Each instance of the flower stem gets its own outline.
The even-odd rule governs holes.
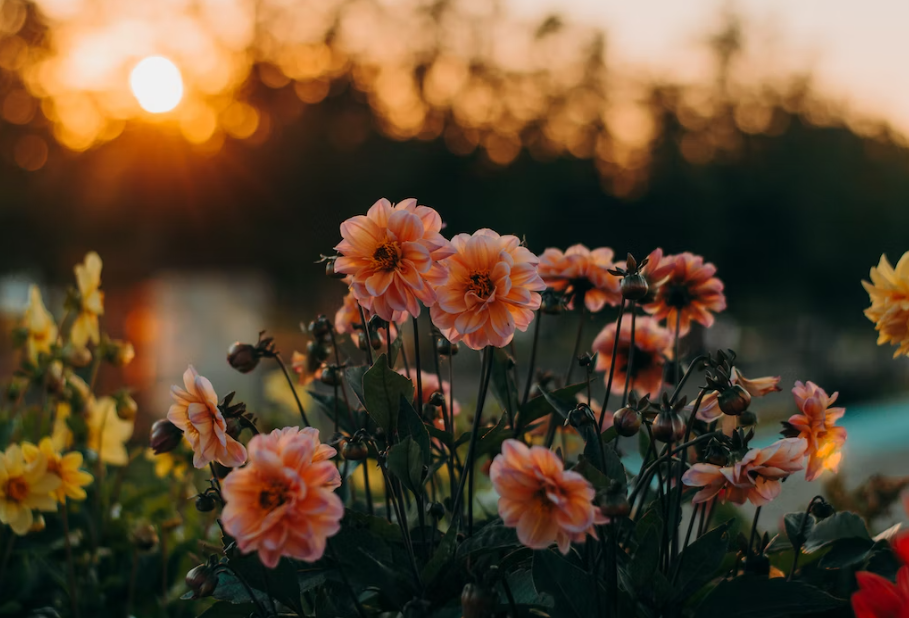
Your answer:
[[[374,510],[369,477],[369,461],[368,458],[363,462],[364,488],[367,514],[371,516],[374,514]]]
[[[754,543],[755,538],[757,534],[757,529],[758,521],[763,507],[759,506],[755,509],[755,513],[753,521],[749,539],[748,547],[746,555],[746,559],[751,556],[751,549]]]
[[[523,396],[521,406],[525,405],[529,399],[530,394],[532,387],[535,368],[541,321],[542,316],[542,312],[538,310],[535,317],[534,337],[533,338],[526,385]],[[517,426],[515,430],[517,436]]]
[[[387,362],[389,368],[393,368],[392,353],[391,325],[389,321],[385,323],[386,336]]]
[[[619,307],[619,311],[616,323],[616,335],[614,341],[609,372],[607,379],[603,405],[600,414],[598,421],[598,430],[602,427],[611,392],[615,369],[616,364],[615,360],[618,347],[621,324],[625,308],[624,298]]]
[[[61,517],[63,526],[67,565],[67,573],[70,601],[73,617],[78,618],[79,614],[79,608],[74,566],[68,518],[68,506],[65,502],[61,507]]]
[[[329,330],[333,349],[335,353],[335,359],[336,365],[339,369],[341,377],[340,389],[343,396],[346,407],[347,407],[349,419],[352,430],[357,426],[356,420],[354,416],[354,412],[349,400],[346,387],[344,381],[344,372],[340,370],[341,364],[340,350],[339,352],[335,334],[335,330],[332,326]],[[337,418],[336,423],[335,431],[337,434]],[[337,399],[337,392],[334,397]]]
[[[492,347],[486,346],[481,363],[480,388],[469,444],[466,462],[459,481],[452,508],[453,516],[456,522],[460,519],[461,513],[460,507],[463,500],[464,485],[469,475],[471,481],[468,498],[468,535],[472,534],[473,471],[482,413],[491,372],[492,358]]]
[[[420,348],[421,341],[419,335],[418,318],[414,315],[412,319],[414,342],[414,362],[416,374],[416,393],[415,408],[420,416],[422,416],[423,399]]]
[[[579,300],[581,305],[579,311],[579,319],[577,331],[573,350],[565,376],[564,383],[567,386],[570,382],[574,368],[577,363],[577,358],[581,343],[586,315],[586,306],[582,295]]]
[[[133,547],[130,576],[129,577],[125,617],[130,618],[132,611],[133,600],[135,595],[135,588],[138,571],[138,548]]]
[[[442,406],[443,424],[445,430],[451,437],[454,442],[453,394],[453,384],[452,357],[449,356],[448,374],[450,402],[446,402],[443,391]],[[456,452],[454,446],[448,446],[449,455],[446,459],[447,468],[449,477],[449,492],[454,490],[455,485],[455,479],[454,466],[453,462]],[[433,355],[436,372],[441,385],[441,366],[440,355],[434,352]]]
[[[276,353],[274,357],[282,371],[293,395],[297,405],[304,426],[309,427],[310,425],[303,406],[294,384],[280,355]]]
[[[630,343],[628,361],[628,368],[626,372],[626,381],[622,399],[622,408],[627,404],[629,391],[634,375],[634,358],[635,352],[636,310],[635,301],[630,301],[631,321]],[[620,334],[620,324],[616,334],[616,341],[618,341]]]
[[[680,350],[680,331],[681,309],[676,309],[676,326],[674,336],[674,342],[675,370],[673,383],[677,385],[680,383],[680,371],[681,367]]]
[[[811,509],[817,500],[823,500],[823,497],[818,495],[811,499],[807,507],[800,522],[798,533],[796,540],[796,545],[794,548],[793,562],[789,573],[787,577],[787,581],[791,581],[794,574],[797,569],[803,541],[804,528],[806,526]]]
[[[373,365],[372,345],[369,326],[368,326],[364,309],[358,302],[358,306],[361,319],[361,323],[367,343],[366,348],[366,355],[369,366]]]

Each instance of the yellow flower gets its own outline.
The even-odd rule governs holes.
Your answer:
[[[116,402],[113,397],[106,396],[89,402],[87,424],[89,436],[88,441],[88,447],[97,453],[101,460],[105,463],[117,466],[122,466],[128,464],[129,456],[125,444],[132,435],[134,426],[133,421],[119,419],[116,410]]]
[[[888,261],[886,255],[882,255],[878,266],[871,268],[870,275],[872,282],[862,281],[863,286],[870,296],[871,306],[865,310],[865,316],[875,324],[875,329],[879,331],[878,346],[888,343],[899,346],[893,356],[909,355],[909,252],[905,252],[894,269]]]
[[[72,412],[71,405],[67,402],[58,402],[52,432],[50,438],[53,448],[58,451],[62,451],[70,447],[73,442],[73,434],[68,425],[67,420]]]
[[[19,445],[12,443],[0,457],[0,522],[10,525],[15,534],[22,536],[29,532],[35,520],[33,510],[52,512],[57,509],[57,504],[51,494],[61,483],[60,477],[47,470],[47,460],[41,452],[32,462],[27,462]]]
[[[32,363],[37,363],[39,352],[49,353],[51,346],[56,340],[58,331],[53,317],[45,306],[39,288],[33,284],[30,288],[29,302],[26,308],[23,321],[23,326],[27,330],[26,349],[27,356]]]
[[[100,290],[102,263],[101,259],[95,251],[86,254],[84,264],[77,264],[74,269],[81,298],[80,312],[73,323],[71,331],[71,342],[78,347],[84,347],[90,339],[96,346],[100,342],[99,321],[99,316],[104,313],[103,303],[104,293]]]
[[[87,497],[84,488],[93,481],[92,475],[80,469],[83,462],[82,454],[78,452],[70,452],[63,455],[54,448],[51,438],[45,437],[40,442],[38,446],[25,442],[21,446],[24,457],[27,462],[32,462],[42,456],[47,460],[47,471],[60,477],[61,483],[52,493],[53,497],[61,503],[65,503],[68,497],[75,500],[83,500]]]
[[[186,461],[177,458],[170,452],[163,453],[156,455],[151,448],[147,448],[144,455],[147,460],[153,461],[154,465],[154,472],[157,477],[164,478],[171,476],[177,481],[181,481],[185,478],[188,467]]]

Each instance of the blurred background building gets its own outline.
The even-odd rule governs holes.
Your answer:
[[[164,414],[168,387],[191,361],[220,388],[261,403],[261,379],[229,372],[223,357],[229,343],[269,328],[286,354],[306,344],[296,324],[339,307],[345,286],[325,278],[317,260],[339,240],[338,224],[384,196],[396,201],[412,195],[441,212],[451,234],[487,227],[522,236],[533,251],[580,242],[642,256],[658,245],[668,252],[692,251],[715,263],[727,286],[728,308],[712,331],[696,334],[695,345],[734,347],[751,375],[783,374],[783,385],[807,378],[840,392],[846,406],[905,397],[908,364],[892,361],[861,312],[868,300],[859,282],[883,252],[896,260],[909,246],[909,147],[909,88],[901,81],[907,43],[898,28],[907,18],[898,3],[789,2],[569,2],[465,0],[0,0],[0,305],[8,321],[18,319],[30,280],[41,282],[58,311],[74,264],[90,249],[103,255],[107,329],[136,343],[138,361],[127,369],[149,420]],[[572,326],[551,322],[544,331],[544,344],[569,354]],[[788,394],[775,398],[780,415],[792,412]],[[517,354],[527,353],[528,337],[520,337]],[[892,431],[909,438],[905,421]]]

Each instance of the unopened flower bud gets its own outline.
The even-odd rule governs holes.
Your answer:
[[[335,365],[327,365],[322,368],[319,376],[321,383],[331,386],[338,386],[342,384],[342,371]]]
[[[13,376],[7,386],[6,391],[6,396],[8,401],[14,402],[18,401],[27,390],[29,385],[28,379],[21,376]]]
[[[192,598],[196,599],[211,596],[217,587],[219,578],[211,562],[196,566],[187,573],[185,580],[187,585],[193,593]]]
[[[451,342],[444,338],[440,337],[436,339],[436,349],[437,353],[443,356],[452,356],[457,355],[459,348],[458,343]]]
[[[463,618],[492,618],[494,612],[498,604],[498,597],[492,591],[485,587],[477,584],[468,583],[464,586],[461,596],[461,605]]]
[[[757,425],[758,419],[756,413],[750,410],[745,410],[742,414],[738,416],[737,420],[738,426],[743,427],[749,427]]]
[[[723,413],[733,416],[738,416],[743,413],[747,409],[751,402],[751,396],[745,388],[740,385],[736,384],[722,391],[718,395],[718,404]]]
[[[673,442],[674,443],[679,442],[684,438],[685,428],[684,422],[679,414],[671,410],[664,409],[654,419],[652,427],[653,437],[658,440],[665,443]]]
[[[543,314],[552,315],[557,315],[563,312],[564,306],[562,296],[556,292],[550,289],[546,289],[541,295],[541,301],[540,310]]]
[[[320,315],[317,319],[310,322],[308,326],[308,331],[315,337],[321,339],[330,336],[332,329],[332,324],[325,315]]]
[[[211,512],[216,506],[215,498],[205,493],[197,495],[195,502],[196,509],[201,512]]]
[[[45,388],[49,394],[59,395],[63,393],[66,385],[62,363],[58,361],[52,361],[47,367],[45,374]]]
[[[814,515],[817,519],[825,519],[830,517],[835,514],[835,509],[830,503],[823,499],[818,499],[813,502],[809,510],[810,514]]]
[[[590,407],[586,404],[582,403],[578,403],[576,407],[568,413],[567,422],[573,427],[580,430],[581,427],[588,425],[596,426],[596,419]]]
[[[624,276],[621,282],[621,291],[624,298],[628,300],[635,301],[639,300],[645,297],[649,290],[649,286],[645,277],[640,273]]]
[[[43,516],[39,513],[34,516],[32,525],[29,529],[29,533],[34,533],[43,531],[46,527],[46,522]]]
[[[115,395],[116,407],[116,411],[119,418],[123,420],[134,420],[137,414],[138,408],[136,401],[126,392],[122,391]]]
[[[627,517],[630,513],[630,505],[623,489],[620,484],[613,482],[610,486],[606,493],[602,495],[599,501],[599,504],[602,514],[608,517]]]
[[[135,350],[133,344],[127,341],[116,341],[117,346],[113,358],[113,364],[118,367],[124,367],[130,364],[135,359]]]
[[[151,524],[146,523],[137,525],[132,534],[132,543],[141,551],[149,551],[155,548],[159,541],[158,535],[156,529]]]
[[[235,342],[229,348],[227,355],[227,360],[231,367],[244,374],[249,373],[255,369],[259,362],[260,357],[255,346],[239,342]]]
[[[331,278],[342,279],[348,276],[344,273],[338,272],[335,267],[336,258],[331,258],[326,260],[326,275]]]
[[[352,441],[348,440],[344,444],[341,450],[342,457],[346,460],[357,461],[365,460],[368,456],[368,448],[366,444],[360,441]]]
[[[309,357],[317,359],[321,362],[326,361],[329,357],[331,352],[331,348],[330,346],[318,341],[310,341],[307,345],[307,353]]]
[[[445,404],[445,399],[444,394],[440,391],[436,391],[430,396],[429,403],[436,407],[440,407]]]
[[[436,520],[440,520],[444,517],[445,513],[445,508],[443,504],[438,502],[431,502],[427,507],[427,511],[432,518]]]
[[[167,419],[162,419],[157,421],[152,425],[150,437],[150,445],[155,454],[160,454],[169,452],[175,449],[180,443],[183,437],[183,431]]]
[[[62,356],[66,363],[75,368],[83,368],[88,366],[92,360],[92,352],[86,347],[76,347],[71,344],[67,344],[62,351]]]
[[[613,418],[613,425],[618,435],[625,437],[630,437],[636,435],[640,429],[642,423],[640,415],[635,409],[628,407],[623,407],[614,413]]]

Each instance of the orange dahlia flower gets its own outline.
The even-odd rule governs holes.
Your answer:
[[[904,532],[896,537],[893,543],[893,549],[903,565],[897,572],[895,584],[877,574],[861,571],[856,573],[856,579],[859,589],[851,596],[851,604],[856,618],[909,618],[909,533]]]
[[[477,350],[489,345],[503,347],[512,340],[515,329],[525,331],[534,317],[533,311],[540,307],[540,292],[546,287],[538,273],[538,259],[512,235],[501,236],[490,229],[482,229],[472,234],[459,234],[451,240],[456,253],[443,262],[449,271],[448,278],[435,289],[438,301],[431,309],[432,321],[450,342],[463,341],[468,347]]]
[[[175,385],[170,390],[175,403],[171,405],[167,415],[168,420],[183,431],[194,452],[193,463],[196,468],[203,468],[214,460],[227,467],[238,467],[246,461],[247,452],[245,447],[226,433],[226,422],[218,406],[218,398],[210,381],[206,378],[199,375],[190,365],[183,375],[185,390]]]
[[[709,328],[714,322],[713,312],[719,312],[726,308],[723,283],[715,277],[716,269],[713,264],[703,262],[703,258],[687,252],[677,255],[663,258],[671,267],[667,279],[659,286],[654,301],[645,305],[645,310],[659,320],[666,319],[669,330],[674,332],[678,321],[681,336],[689,333],[691,321],[695,321]]]
[[[730,501],[736,504],[744,504],[747,500],[756,506],[761,506],[773,500],[781,492],[781,480],[802,469],[807,443],[803,438],[786,438],[762,449],[753,449],[747,452],[740,462],[724,467],[706,463],[696,463],[681,477],[684,485],[703,488],[692,497],[692,503],[706,502],[718,495],[722,502]]]
[[[425,206],[418,206],[415,199],[407,199],[394,206],[384,198],[375,203],[365,216],[355,216],[341,224],[340,229],[343,240],[334,248],[342,254],[335,262],[335,271],[352,275],[351,289],[362,306],[374,312],[387,321],[393,321],[405,311],[416,317],[420,314],[420,300],[429,307],[435,303],[435,295],[430,283],[444,280],[447,271],[438,262],[454,252],[450,243],[440,233],[442,222],[438,212]]]
[[[609,323],[596,337],[592,345],[593,351],[598,352],[596,370],[605,372],[604,381],[608,382],[608,374],[612,363],[616,364],[612,385],[612,393],[623,394],[626,381],[630,378],[635,391],[641,395],[655,394],[661,389],[665,359],[672,356],[672,337],[670,332],[664,328],[652,317],[638,316],[635,325],[634,353],[633,366],[629,368],[629,355],[631,348],[631,315],[626,313],[622,319],[618,348],[614,359],[612,354],[616,333],[616,323]]]
[[[600,248],[591,250],[582,244],[576,244],[564,252],[555,248],[546,249],[539,258],[539,273],[546,285],[570,297],[569,307],[573,308],[575,299],[582,299],[589,312],[599,312],[606,304],[617,306],[622,300],[619,278],[609,273],[614,267],[613,261],[614,253],[610,248]]]
[[[337,454],[335,449],[319,442],[319,431],[313,428],[288,427],[252,437],[249,443],[249,460],[247,465],[230,473],[223,482],[222,494],[226,502],[222,519],[225,531],[236,539],[238,548],[245,553],[257,551],[263,564],[270,568],[276,567],[282,555],[312,563],[323,556],[328,538],[340,531],[340,521],[344,514],[343,502],[333,491],[342,484],[339,472],[329,459]]]
[[[806,470],[806,479],[812,481],[822,475],[825,470],[837,472],[842,456],[841,449],[847,438],[847,429],[834,425],[847,411],[842,407],[831,407],[837,400],[838,392],[829,397],[823,389],[810,381],[805,384],[798,380],[792,391],[797,405],[801,413],[791,416],[788,423],[793,432],[797,431],[800,438],[804,438],[808,444],[808,466]]]
[[[779,386],[780,376],[774,377],[770,376],[752,379],[745,378],[737,368],[733,367],[730,382],[740,385],[753,397],[762,397],[772,392],[777,392],[781,390]],[[697,415],[698,419],[707,422],[711,422],[720,418],[723,414],[718,405],[718,391],[711,391],[703,397]],[[691,410],[692,403],[687,407]]]
[[[341,334],[349,334],[353,339],[357,331],[362,328],[362,321],[360,313],[360,306],[354,293],[351,289],[343,300],[343,305],[336,311],[334,323],[336,331]],[[405,321],[410,317],[408,312],[395,312],[391,327],[392,338],[396,337],[396,328],[395,323],[399,324]],[[377,334],[384,346],[385,333],[384,329],[380,329]],[[367,321],[372,317],[372,311],[364,308]]]
[[[878,267],[872,267],[870,272],[871,282],[862,281],[863,286],[870,296],[871,306],[864,312],[867,318],[875,323],[875,329],[879,332],[878,345],[889,344],[899,346],[893,356],[909,355],[909,252],[905,252],[894,269],[888,261],[886,255],[882,255]]]
[[[540,446],[529,447],[519,441],[510,439],[503,443],[501,453],[496,456],[490,467],[491,482],[499,496],[498,511],[506,526],[516,528],[518,538],[522,544],[533,549],[544,549],[555,543],[563,554],[568,554],[571,542],[582,543],[588,534],[596,538],[594,525],[606,523],[606,519],[592,503],[595,493],[591,484],[577,472],[565,471],[561,460],[552,451]]]

